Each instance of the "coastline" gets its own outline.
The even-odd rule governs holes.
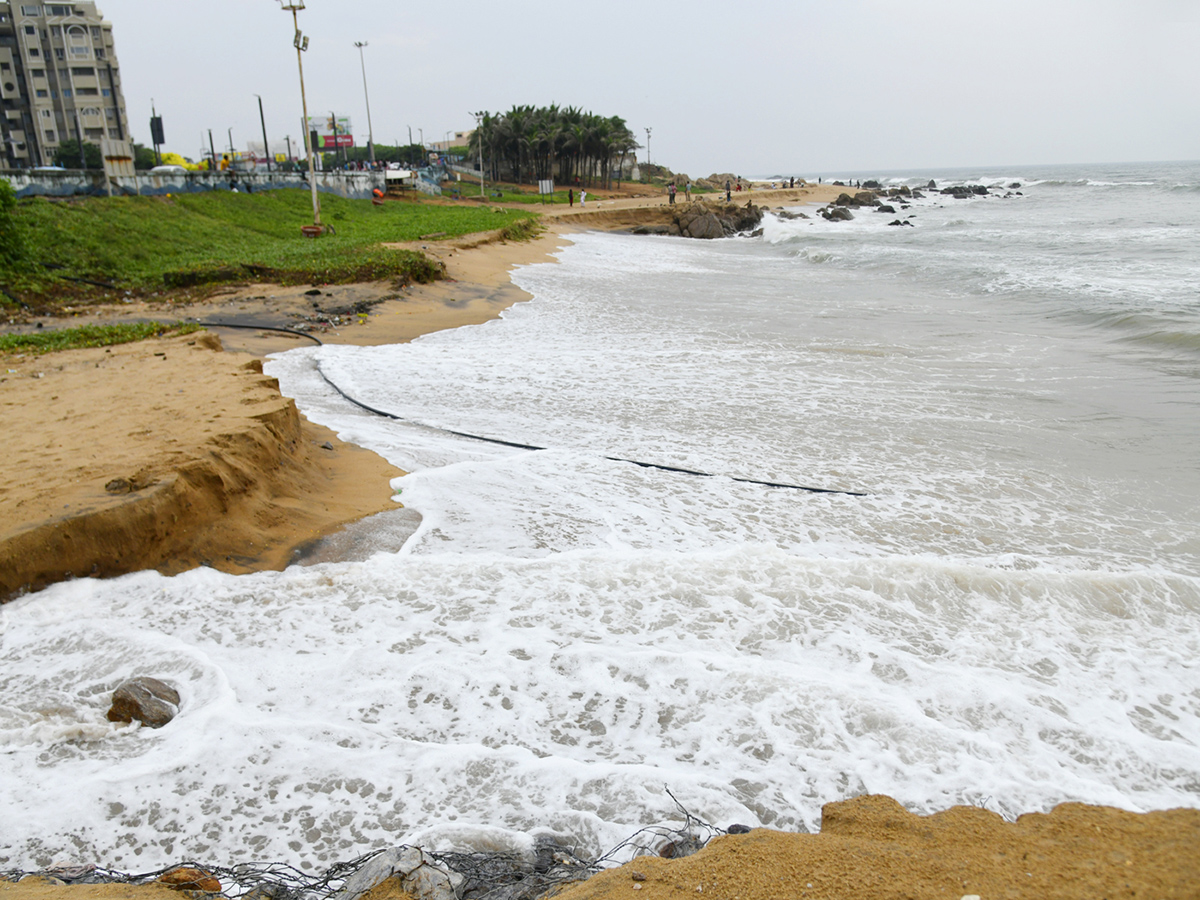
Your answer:
[[[27,328],[180,318],[206,323],[217,340],[150,341],[107,349],[67,351],[48,357],[6,353],[0,422],[13,437],[16,451],[0,485],[0,602],[70,577],[111,577],[151,567],[169,575],[205,564],[232,574],[283,568],[303,557],[304,549],[359,519],[399,507],[391,498],[390,480],[404,474],[371,452],[340,441],[332,432],[308,422],[261,372],[261,358],[302,345],[304,337],[253,328],[294,328],[300,316],[335,322],[318,331],[321,342],[373,345],[407,342],[429,332],[485,322],[530,296],[512,284],[508,274],[517,266],[546,261],[579,230],[622,230],[670,220],[666,196],[594,198],[590,206],[547,208],[543,234],[527,242],[504,241],[494,232],[441,241],[425,240],[388,246],[419,250],[444,264],[447,278],[427,285],[354,284],[310,288],[252,284],[218,290],[206,300],[187,304],[138,302],[73,310],[70,319],[37,319]],[[792,189],[746,191],[735,195],[735,203],[816,203],[834,199],[842,187],[809,185]],[[202,409],[210,427],[182,428]],[[201,362],[182,348],[218,351]],[[248,405],[257,405],[254,417],[241,416]],[[105,488],[123,479],[127,489]]]
[[[748,835],[717,838],[709,850],[681,861],[646,858],[572,888],[567,899],[630,897],[633,890],[661,893],[704,893],[750,900],[778,895],[782,878],[789,896],[955,897],[966,895],[1033,897],[1099,896],[1099,890],[1183,896],[1200,878],[1196,861],[1200,856],[1196,809],[1142,815],[1069,803],[1068,814],[1033,815],[1024,830],[1028,838],[1036,822],[1047,824],[1031,843],[1019,846],[1008,839],[1023,823],[1004,823],[992,814],[966,807],[918,818],[895,806],[858,797],[859,815],[842,818],[843,828],[823,828],[820,835],[794,835],[757,828]],[[322,335],[324,340],[352,343],[388,343],[444,328],[492,318],[525,296],[508,282],[507,267],[544,258],[578,229],[615,226],[601,217],[625,214],[616,206],[554,221],[550,233],[529,244],[458,246],[453,241],[429,245],[429,249],[445,261],[455,280],[406,291],[403,299],[385,301],[365,324]],[[0,892],[22,900],[131,896],[147,897],[162,886],[67,887],[30,881],[19,885],[0,883]],[[257,356],[297,345],[293,338],[229,330],[222,338],[245,373],[229,375],[255,380],[256,372],[243,366]],[[263,294],[263,286],[254,286],[238,295],[229,295],[212,308],[250,319],[258,311],[278,315],[285,298],[271,306],[250,296]],[[160,374],[184,349],[146,343],[148,371]],[[1025,883],[1018,868],[1001,869],[1001,859],[1024,862],[1023,853],[1035,859]],[[306,493],[295,508],[313,505],[315,495]],[[392,508],[387,489],[374,502]],[[284,433],[274,419],[257,424]],[[301,291],[288,302],[312,303]],[[353,445],[338,445],[337,453],[350,452]],[[80,360],[80,371],[95,361],[89,358]],[[340,301],[339,287],[327,291]],[[989,880],[996,869],[1004,881]],[[767,191],[748,195],[757,202]],[[48,373],[38,386],[51,386]],[[391,475],[385,471],[379,477],[385,485]],[[1097,888],[1085,880],[1100,877]],[[307,441],[326,440],[317,433]],[[646,877],[635,881],[632,870]]]

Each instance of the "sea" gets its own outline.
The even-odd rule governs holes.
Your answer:
[[[217,865],[276,861],[315,873],[384,846],[523,851],[547,836],[587,857],[603,855],[640,829],[689,822],[817,831],[823,803],[884,792],[919,814],[967,803],[1013,818],[1070,800],[1140,811],[1200,805],[1200,162],[875,173],[884,186],[920,189],[891,215],[860,209],[851,222],[827,222],[805,206],[768,212],[761,235],[711,241],[606,233],[577,234],[548,262],[518,268],[512,280],[532,297],[492,321],[386,347],[321,346],[285,352],[266,365],[305,414],[411,473],[392,483],[401,508],[358,523],[313,555],[283,571],[231,577],[211,569],[62,583],[0,608],[0,871],[79,862],[144,872],[186,859]],[[109,724],[104,717],[115,685],[139,673],[171,681],[182,694],[180,715],[161,730]],[[989,187],[966,200],[927,190],[928,181]]]

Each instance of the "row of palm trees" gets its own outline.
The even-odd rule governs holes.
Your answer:
[[[550,107],[516,106],[506,113],[483,113],[470,142],[470,158],[478,160],[481,150],[485,169],[494,181],[510,179],[518,183],[534,183],[538,180],[553,179],[559,184],[601,184],[608,189],[615,175],[618,182],[627,157],[639,147],[630,129],[620,116],[603,117],[572,107],[561,108],[553,103]]]

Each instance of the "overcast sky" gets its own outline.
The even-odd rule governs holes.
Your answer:
[[[651,127],[650,158],[695,178],[714,172],[817,175],[919,168],[1200,159],[1200,3],[1194,0],[609,0],[605,1],[467,0],[447,4],[396,0],[308,0],[299,24],[311,41],[303,60],[310,115],[351,115],[357,143],[366,145],[367,119],[357,41],[364,41],[375,142],[408,142],[408,129],[430,142],[473,125],[471,110],[504,111],[517,104],[577,106],[597,114],[623,116],[644,146],[646,127]],[[261,140],[256,94],[262,94],[269,139],[300,138],[300,98],[291,17],[275,0],[97,0],[113,28],[134,139],[148,144],[151,97],[164,121],[168,149],[196,157],[210,127],[218,147]]]

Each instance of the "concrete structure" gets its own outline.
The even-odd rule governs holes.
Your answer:
[[[100,146],[102,140],[125,143],[130,137],[111,25],[93,3],[82,0],[58,3],[0,2],[0,171],[50,165],[60,142],[74,138]]]
[[[307,172],[284,173],[276,171],[269,173],[264,169],[254,173],[222,173],[190,172],[152,174],[145,172],[106,176],[103,172],[75,170],[7,172],[4,176],[12,185],[18,197],[39,196],[51,197],[102,196],[107,194],[148,196],[230,190],[231,177],[242,193],[288,188],[308,190]],[[385,172],[353,171],[317,172],[317,191],[336,194],[351,199],[370,199],[375,189],[386,190]]]

